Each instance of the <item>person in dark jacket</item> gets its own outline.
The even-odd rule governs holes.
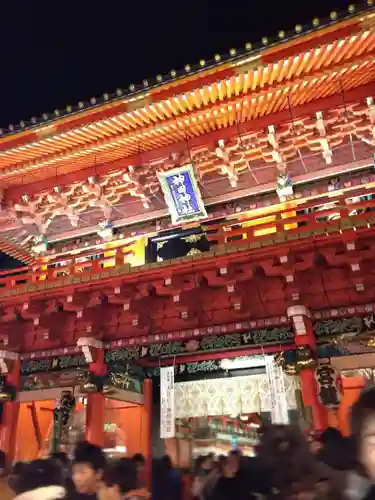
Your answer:
[[[222,461],[221,465],[220,476],[216,483],[212,493],[212,500],[245,500],[249,498],[249,492],[242,473],[240,466],[241,457],[237,454],[231,454],[229,457]]]
[[[316,455],[317,460],[333,469],[337,471],[346,471],[350,469],[354,458],[354,452],[351,448],[351,440],[344,437],[339,430],[331,427],[328,427],[320,436],[320,440],[321,446]]]
[[[180,471],[172,466],[171,460],[169,456],[163,456],[161,459],[154,461],[152,495],[153,500],[183,500],[183,486],[182,477]]]
[[[53,461],[49,459],[39,459],[26,464],[22,469],[14,484],[14,488],[17,495],[16,500],[57,500],[66,498],[65,481],[61,468]]]
[[[370,387],[362,393],[352,408],[350,421],[357,463],[357,468],[356,472],[357,478],[357,486],[356,497],[368,500],[375,500],[375,387]],[[369,483],[364,483],[365,479]]]

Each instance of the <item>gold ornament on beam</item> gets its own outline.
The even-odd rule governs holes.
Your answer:
[[[202,253],[199,249],[193,248],[187,253],[187,256],[192,256],[197,255]]]
[[[180,238],[183,240],[187,242],[188,243],[195,243],[199,241],[203,238],[204,234],[202,233],[198,234],[192,234],[188,236]]]

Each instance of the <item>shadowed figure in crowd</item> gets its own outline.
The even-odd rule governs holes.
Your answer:
[[[16,494],[16,500],[56,500],[66,498],[65,480],[62,469],[57,463],[50,459],[39,459],[23,465],[18,475],[14,480],[12,486]]]
[[[257,449],[257,473],[260,477],[260,483],[264,491],[254,493],[261,493],[265,499],[282,500],[303,500],[307,498],[311,500],[345,500],[340,483],[331,469],[318,461],[311,451],[307,439],[297,427],[277,425],[273,425],[268,428],[262,436]]]
[[[350,497],[356,500],[375,500],[375,388],[371,387],[363,392],[352,408],[351,417],[351,428],[356,460],[356,468],[353,472],[348,485]]]
[[[165,456],[160,459],[154,460],[153,467],[152,496],[153,500],[183,500],[183,484],[181,474],[179,470],[173,468],[171,460],[169,456]]]

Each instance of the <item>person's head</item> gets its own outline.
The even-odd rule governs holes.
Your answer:
[[[228,466],[229,468],[234,474],[239,470],[242,457],[240,450],[233,450],[229,453],[228,460]]]
[[[83,442],[78,444],[75,450],[73,464],[73,471],[72,475],[75,486],[79,493],[94,493],[98,491],[100,482],[106,463],[106,459],[104,453],[100,447],[87,442]]]
[[[362,393],[352,408],[351,415],[351,428],[353,436],[355,450],[356,456],[360,466],[373,483],[375,483],[375,388],[371,388]]]
[[[324,482],[327,492],[334,491],[330,481],[324,476],[326,469],[316,461],[315,457],[310,450],[308,441],[301,431],[297,427],[280,425],[273,425],[264,433],[257,448],[257,459],[260,473],[263,477],[267,477],[267,484],[270,491],[279,491],[279,498],[286,498],[293,497],[295,489],[300,491],[313,492],[318,484]],[[327,497],[322,494],[322,499]]]
[[[135,489],[137,485],[137,481],[136,464],[134,460],[123,458],[118,462],[110,465],[104,469],[101,485],[99,492],[99,500],[121,500],[121,497],[130,491]]]
[[[213,467],[213,455],[211,454],[205,455],[207,456],[202,457],[201,469],[205,470],[206,471],[211,471]]]
[[[227,456],[223,455],[220,455],[217,459],[216,463],[216,467],[218,472],[220,475],[224,475],[224,470],[227,460]]]
[[[142,475],[145,469],[145,465],[146,463],[145,458],[142,454],[138,453],[137,453],[131,459],[135,465],[136,469],[138,475]]]
[[[61,468],[53,461],[49,459],[38,459],[26,464],[19,468],[18,474],[14,479],[12,487],[18,495],[41,488],[48,487],[56,487],[55,498],[61,498],[65,493],[64,485],[65,483]]]
[[[230,456],[227,456],[223,461],[221,465],[221,475],[226,478],[232,478],[236,476],[238,469],[237,461],[236,463]]]

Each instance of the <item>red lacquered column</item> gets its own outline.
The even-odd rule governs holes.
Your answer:
[[[101,393],[88,393],[86,409],[86,420],[85,439],[91,443],[104,448],[104,440],[105,432],[104,428],[105,420],[105,396]],[[106,372],[106,366],[104,360],[104,350],[102,347],[96,350],[96,361],[90,364],[90,371],[93,375],[100,376],[104,375]]]
[[[7,465],[10,467],[15,457],[16,447],[17,429],[19,413],[19,401],[9,401],[4,403],[2,418],[1,435],[1,448],[5,453],[7,457]],[[7,383],[8,384],[16,388],[17,392],[19,390],[20,382],[20,360],[11,360],[11,369],[6,379]]]
[[[303,401],[305,407],[311,408],[313,420],[313,430],[322,431],[327,428],[328,422],[328,412],[320,402],[317,389],[317,383],[315,377],[315,369],[307,368],[300,372],[301,388]],[[314,335],[312,322],[310,314],[306,307],[298,305],[289,307],[287,311],[288,317],[292,320],[294,332],[294,337],[296,346],[309,346],[314,353],[316,350],[316,340]]]

